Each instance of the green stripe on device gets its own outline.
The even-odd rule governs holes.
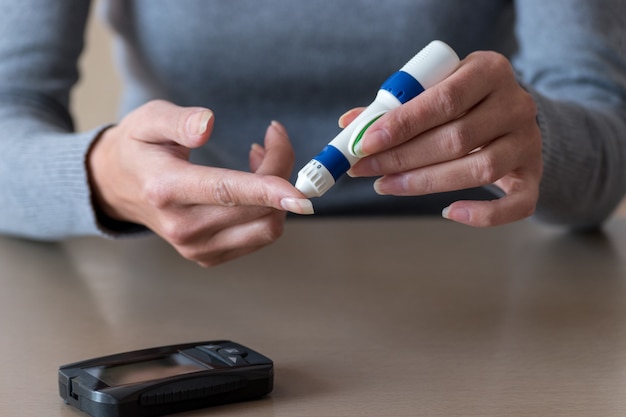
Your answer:
[[[385,113],[378,115],[371,120],[359,131],[354,140],[352,144],[352,151],[356,156],[356,146],[361,140],[364,134],[369,127],[384,114]]]

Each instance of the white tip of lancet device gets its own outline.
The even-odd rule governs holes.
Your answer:
[[[299,171],[295,186],[298,190],[308,198],[316,197],[320,197],[334,185],[335,181],[331,173],[324,166],[314,159],[308,163]]]
[[[400,69],[408,73],[412,76],[426,89],[431,87],[443,80],[453,72],[458,67],[460,60],[458,56],[454,50],[444,42],[438,40],[434,40],[427,45]]]

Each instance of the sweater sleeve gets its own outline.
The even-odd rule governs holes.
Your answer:
[[[622,20],[626,13],[625,3],[620,0],[587,1],[583,0],[523,0],[516,2],[519,54],[514,61],[522,83],[534,97],[538,107],[538,118],[543,140],[544,171],[535,219],[576,228],[596,227],[609,217],[622,199],[626,190],[626,35]]]
[[[84,30],[90,5],[88,0],[66,0],[60,1],[38,0],[0,0],[0,109],[0,233],[44,240],[54,240],[76,235],[101,234],[92,206],[85,163],[86,153],[101,129],[75,134],[68,108],[70,91],[78,78],[77,61],[83,47]]]

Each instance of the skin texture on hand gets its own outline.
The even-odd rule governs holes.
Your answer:
[[[188,161],[190,150],[206,143],[212,131],[214,119],[211,110],[200,108],[183,108],[164,101],[152,101],[130,113],[117,125],[105,131],[93,146],[87,161],[95,201],[106,215],[114,219],[145,225],[171,244],[182,256],[206,267],[219,264],[254,251],[277,240],[282,234],[286,210],[299,214],[312,214],[312,204],[288,180],[294,165],[293,150],[284,127],[277,122],[272,122],[267,130],[263,146],[254,143],[249,154],[251,173],[194,165]]]
[[[381,176],[375,183],[375,190],[380,194],[389,194],[401,196],[430,194],[496,184],[505,194],[502,198],[490,201],[456,201],[442,211],[443,217],[472,226],[493,226],[520,220],[533,214],[537,203],[543,167],[540,130],[536,120],[536,106],[531,96],[518,84],[509,61],[503,56],[493,52],[475,52],[462,61],[460,67],[449,77],[402,106],[387,113],[371,126],[362,139],[363,150],[368,156],[360,160],[347,174],[354,176]],[[341,117],[339,123],[346,126],[361,110],[353,109]]]

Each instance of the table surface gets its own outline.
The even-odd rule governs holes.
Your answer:
[[[114,241],[86,237],[52,245],[0,237],[0,364],[0,416],[82,416],[58,396],[57,369],[62,364],[123,351],[183,342],[231,338],[273,358],[275,365],[275,391],[264,399],[189,412],[184,416],[534,416],[626,416],[626,220],[611,220],[600,234],[577,235],[527,222],[489,229],[475,229],[434,218],[404,218],[400,219],[342,219],[290,220],[280,241],[252,255],[212,269],[203,269],[181,257],[155,237]]]

